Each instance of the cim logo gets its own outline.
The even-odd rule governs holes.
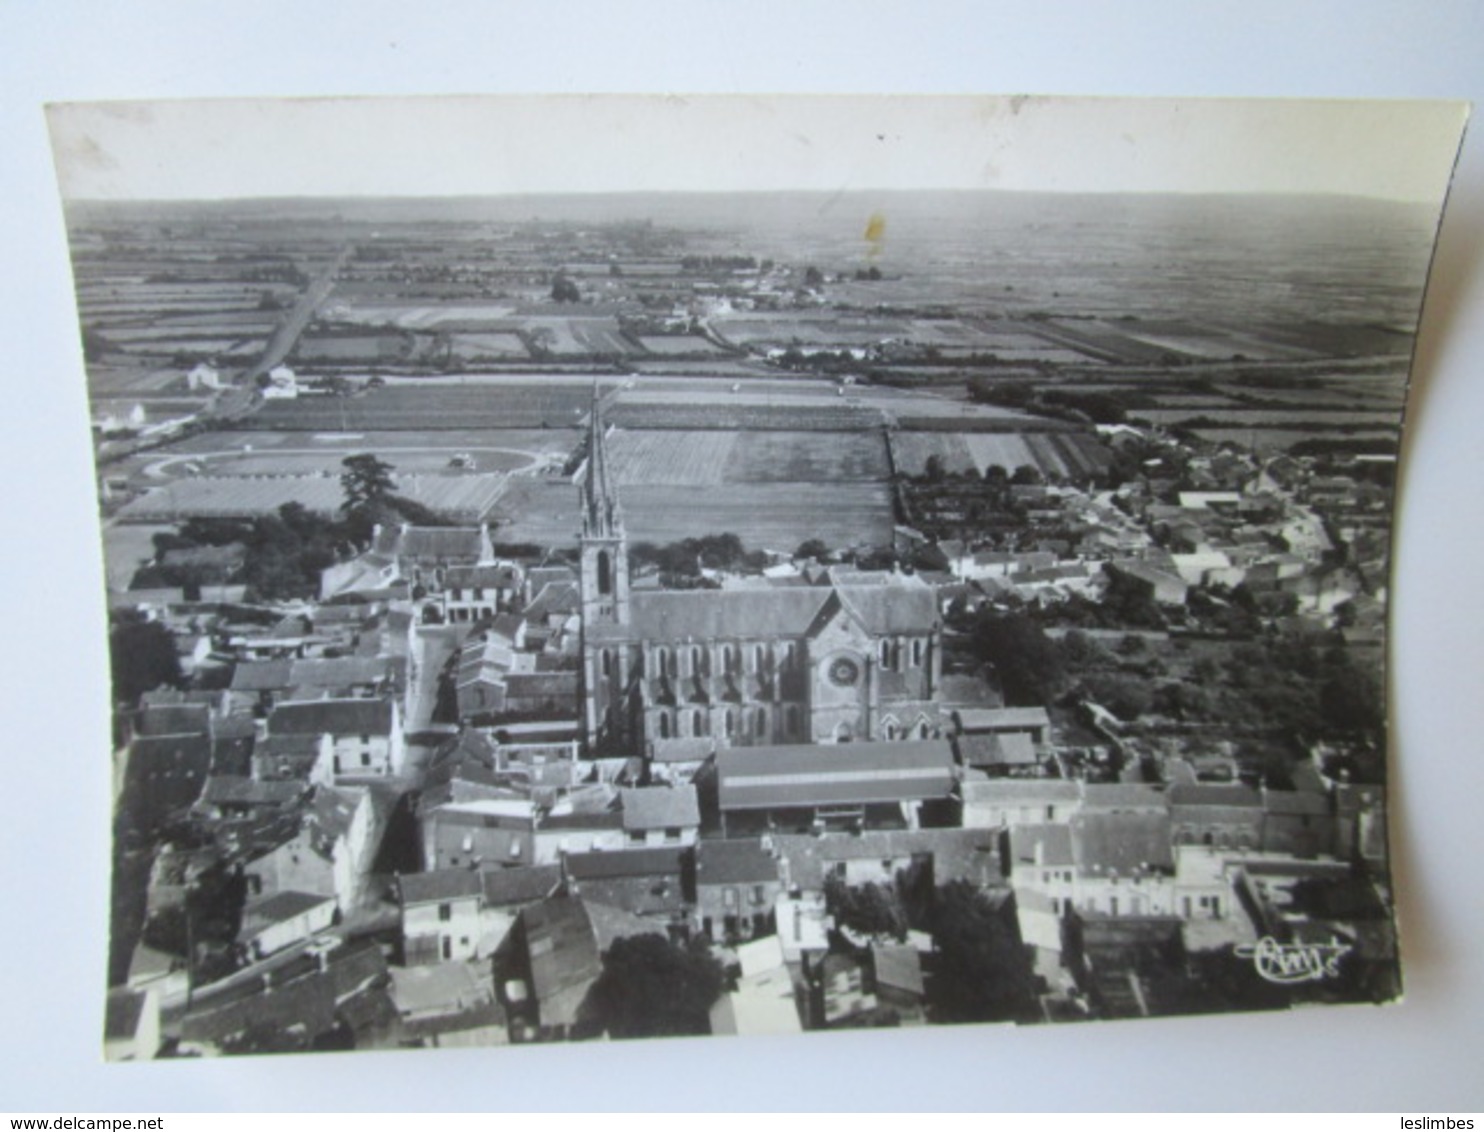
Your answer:
[[[1280,985],[1325,980],[1339,976],[1339,963],[1353,948],[1349,945],[1340,943],[1322,944],[1283,944],[1270,937],[1263,937],[1257,943],[1238,945],[1234,953],[1241,958],[1252,957],[1257,974],[1265,980]]]

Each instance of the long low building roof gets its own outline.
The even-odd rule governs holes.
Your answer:
[[[946,740],[923,740],[830,745],[797,745],[723,748],[717,755],[720,806],[724,810],[747,810],[903,801],[945,796],[955,785],[953,750]]]

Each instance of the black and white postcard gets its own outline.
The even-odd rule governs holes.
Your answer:
[[[1394,1001],[1404,991],[1388,847],[1388,759],[1385,676],[1398,448],[1423,290],[1465,111],[1453,103],[906,97],[530,97],[64,104],[49,109],[73,265],[106,574],[113,721],[92,762],[114,787],[106,1053],[115,1060],[1013,1022],[1037,1025]]]

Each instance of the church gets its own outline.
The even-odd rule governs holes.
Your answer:
[[[932,589],[914,576],[837,570],[826,572],[818,583],[781,585],[765,578],[739,588],[691,590],[631,590],[623,515],[607,459],[601,407],[596,398],[589,421],[587,461],[579,473],[582,521],[580,539],[583,722],[588,750],[595,754],[659,756],[678,747],[763,746],[928,739],[941,733],[936,695],[942,674],[942,626]]]

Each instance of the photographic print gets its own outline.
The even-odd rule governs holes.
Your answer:
[[[1386,656],[1397,455],[1424,284],[1465,113],[1460,104],[936,97],[509,97],[63,104],[49,110],[74,274],[106,576],[113,724],[95,763],[114,788],[106,1056],[114,1060],[1004,1022],[1047,1024],[1394,1001],[1402,992],[1387,823]]]

